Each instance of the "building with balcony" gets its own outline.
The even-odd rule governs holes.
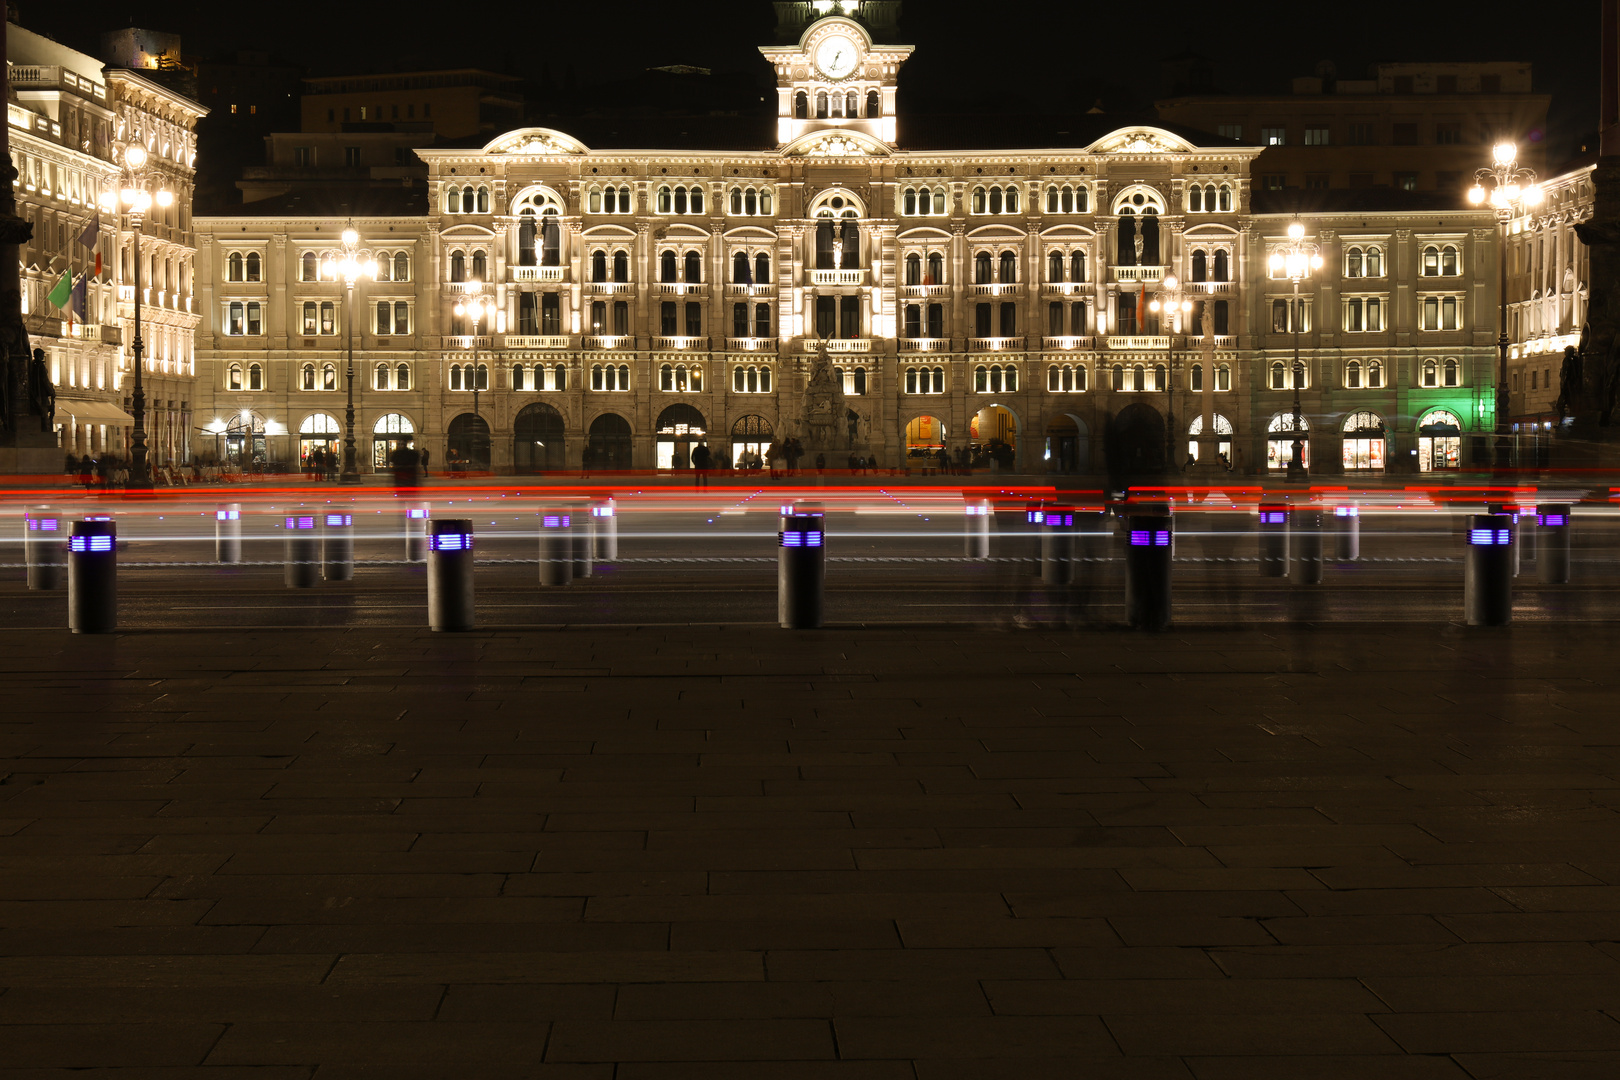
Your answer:
[[[357,365],[357,439],[378,448],[411,438],[439,460],[482,453],[496,472],[578,467],[645,468],[680,465],[700,439],[721,451],[799,435],[803,389],[822,342],[845,389],[850,452],[885,463],[1006,443],[1018,469],[1090,471],[1123,460],[1145,469],[1184,449],[1206,385],[1234,468],[1280,468],[1273,447],[1299,380],[1317,471],[1459,466],[1491,425],[1495,244],[1489,214],[1338,191],[1267,202],[1254,191],[1252,164],[1263,148],[1171,125],[1124,123],[1102,115],[938,132],[895,113],[897,72],[912,50],[891,41],[893,5],[778,5],[804,24],[789,40],[761,49],[778,76],[776,141],[758,144],[742,120],[733,147],[702,140],[650,150],[631,133],[612,138],[541,127],[513,129],[477,147],[420,146],[427,192],[420,210],[312,212],[258,206],[200,220],[206,330],[200,348],[206,425],[248,412],[286,435],[272,457],[292,461],[338,431],[345,319],[352,317]],[[1300,295],[1268,276],[1268,256],[1297,213],[1326,260]],[[354,314],[323,267],[349,218],[387,278],[356,285]],[[259,250],[267,281],[262,296],[229,280],[231,257]],[[260,321],[236,321],[234,304],[258,301]],[[465,314],[476,297],[489,310],[476,325]]]

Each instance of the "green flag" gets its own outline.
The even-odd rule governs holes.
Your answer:
[[[50,291],[47,297],[50,303],[60,309],[66,309],[72,290],[72,278],[71,271],[65,271],[61,278]]]

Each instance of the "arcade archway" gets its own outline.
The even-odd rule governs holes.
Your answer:
[[[534,402],[522,409],[513,420],[513,463],[515,473],[526,474],[566,469],[565,453],[564,420],[559,411],[548,403]]]

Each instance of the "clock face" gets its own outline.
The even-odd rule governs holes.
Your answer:
[[[831,79],[841,79],[852,73],[856,64],[857,56],[854,42],[846,36],[834,35],[823,40],[816,50],[815,58],[817,66],[822,73]]]

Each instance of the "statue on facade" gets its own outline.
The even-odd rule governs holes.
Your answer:
[[[42,432],[49,432],[53,430],[56,399],[56,394],[45,361],[44,350],[35,348],[33,352],[28,371],[28,394],[31,411],[39,416]]]
[[[817,343],[808,383],[803,396],[800,415],[800,423],[805,449],[812,451],[823,451],[836,449],[837,428],[846,410],[841,382],[834,374],[829,357],[826,339],[822,338]]]
[[[1598,427],[1609,427],[1620,395],[1620,289],[1615,283],[1620,281],[1620,222],[1585,222],[1574,225],[1577,236],[1590,248],[1591,284],[1585,319],[1580,336],[1577,368],[1582,377],[1574,393],[1561,389],[1559,405],[1561,411],[1575,416],[1577,422],[1594,419]]]
[[[854,450],[860,440],[860,428],[862,420],[861,414],[853,409],[848,409],[846,418],[847,422],[847,450]]]
[[[1560,377],[1560,392],[1554,406],[1562,420],[1571,414],[1573,402],[1582,398],[1584,384],[1581,354],[1576,347],[1570,346],[1565,348]]]

